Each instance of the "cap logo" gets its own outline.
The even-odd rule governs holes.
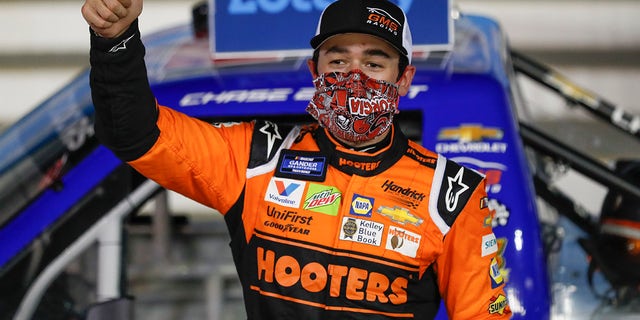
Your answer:
[[[379,8],[367,7],[369,13],[367,23],[374,26],[378,26],[396,35],[398,34],[398,30],[401,24],[398,20],[394,18],[387,12]]]

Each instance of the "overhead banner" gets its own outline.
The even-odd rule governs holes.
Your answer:
[[[225,59],[266,58],[309,55],[311,51],[309,41],[315,33],[319,17],[323,9],[334,0],[209,0],[210,45],[214,60]],[[413,36],[414,52],[451,50],[453,44],[453,22],[451,16],[451,0],[398,0],[393,2],[405,10]]]

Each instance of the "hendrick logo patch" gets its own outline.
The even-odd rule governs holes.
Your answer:
[[[427,195],[419,190],[409,187],[402,186],[392,180],[387,179],[381,186],[381,188],[384,192],[392,195],[399,201],[403,204],[413,209],[417,209],[425,198],[426,199]]]

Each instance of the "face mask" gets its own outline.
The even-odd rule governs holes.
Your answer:
[[[391,126],[394,114],[398,113],[397,106],[399,98],[397,85],[389,82],[374,79],[369,77],[359,70],[355,70],[348,73],[334,72],[322,74],[314,80],[316,91],[306,110],[324,127],[336,137],[349,142],[361,142],[373,139],[387,132]]]

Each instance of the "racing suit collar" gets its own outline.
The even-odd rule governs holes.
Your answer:
[[[379,174],[389,168],[399,160],[405,153],[408,147],[408,143],[407,139],[400,130],[396,130],[397,126],[394,123],[388,138],[380,142],[381,147],[376,147],[374,152],[370,153],[353,150],[341,144],[324,130],[317,130],[316,135],[316,140],[321,153],[328,155],[330,164],[339,170],[348,174],[363,176],[373,176]]]
[[[384,138],[384,139],[372,145],[368,145],[363,147],[356,147],[350,146],[337,139],[325,128],[325,133],[328,138],[335,144],[342,148],[358,152],[363,152],[371,154],[377,153],[389,147],[392,141],[393,131],[392,127],[389,133]]]

